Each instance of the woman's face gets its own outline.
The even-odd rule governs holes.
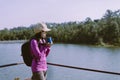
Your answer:
[[[43,38],[47,38],[46,37],[47,32],[43,31],[41,33],[41,37]]]

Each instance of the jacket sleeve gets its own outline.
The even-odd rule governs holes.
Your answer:
[[[34,39],[32,39],[31,42],[31,48],[32,52],[36,59],[37,58],[41,58],[41,53],[39,49],[37,41]]]
[[[50,51],[50,47],[46,47],[46,57],[47,57]]]

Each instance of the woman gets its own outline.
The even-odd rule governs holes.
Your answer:
[[[46,24],[44,23],[40,23],[38,27],[37,25],[34,29],[35,35],[31,40],[31,50],[33,58],[32,63],[31,70],[32,68],[33,77],[32,75],[32,80],[46,80],[46,76],[47,66],[46,56],[47,57],[50,51],[50,48],[51,44],[46,42],[45,37],[46,39],[46,34],[48,33],[45,33],[51,30],[49,29],[48,29]]]

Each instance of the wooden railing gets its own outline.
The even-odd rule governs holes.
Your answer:
[[[103,73],[116,75],[120,75],[120,73],[118,72],[114,72],[101,70],[91,69],[78,67],[65,65],[60,64],[50,63],[49,62],[46,64],[50,65],[55,66],[68,68],[80,70],[90,71],[95,72]],[[25,63],[21,62],[19,63],[14,63],[10,64],[0,65],[0,69],[1,68],[12,66],[23,64]]]

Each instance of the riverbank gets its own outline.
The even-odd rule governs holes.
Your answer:
[[[107,47],[116,48],[120,48],[120,45],[119,47],[117,43],[117,45],[105,43],[100,44],[102,43],[98,44],[97,42],[96,46],[101,47]]]
[[[4,44],[13,43],[22,43],[28,40],[7,40],[5,41],[0,41],[0,43]]]
[[[113,45],[105,43],[100,44],[98,43],[93,45],[92,44],[79,44],[81,45],[86,45],[99,47],[111,47],[114,48],[112,47],[119,48],[120,48],[120,46]],[[8,40],[4,41],[0,41],[1,44],[7,44],[10,43],[8,44],[19,43],[23,43],[27,41],[28,40]],[[59,42],[57,43],[68,44],[78,44],[80,43],[67,43]]]

